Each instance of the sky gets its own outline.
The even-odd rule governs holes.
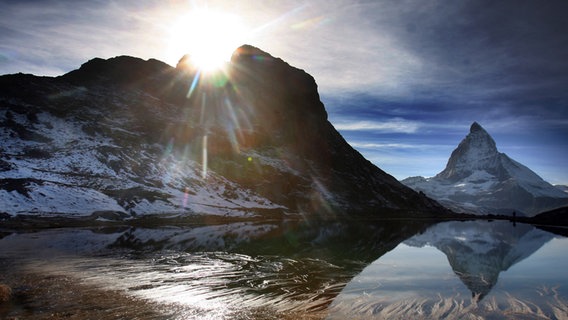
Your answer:
[[[347,141],[377,166],[399,179],[417,175],[431,177],[443,170],[452,151],[467,134],[474,120],[482,125],[496,141],[497,148],[553,184],[568,184],[568,2],[563,0],[460,0],[379,0],[373,1],[339,0],[196,1],[164,0],[1,0],[0,5],[0,74],[21,72],[52,76],[64,74],[95,57],[107,58],[123,55],[158,59],[174,66],[182,55],[194,49],[192,43],[230,36],[221,42],[231,48],[247,43],[258,47],[309,73],[314,77],[331,122]],[[194,13],[203,11],[218,13],[200,21]],[[202,26],[187,21],[199,21]]]

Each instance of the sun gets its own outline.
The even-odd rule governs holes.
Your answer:
[[[206,10],[195,10],[181,17],[176,21],[172,25],[169,29],[169,50],[171,56],[176,55],[178,59],[185,54],[189,54],[192,63],[201,70],[207,72],[213,71],[222,67],[225,63],[229,61],[232,54],[235,49],[247,41],[247,31],[244,25],[238,16],[231,14]]]

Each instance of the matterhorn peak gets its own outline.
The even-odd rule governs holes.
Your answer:
[[[487,149],[494,152],[498,152],[497,151],[496,145],[494,140],[484,128],[476,122],[473,122],[470,128],[470,132],[460,144],[460,147],[464,141],[469,148],[475,147],[476,148],[482,148]]]
[[[444,170],[432,178],[411,177],[402,181],[415,190],[420,191],[459,212],[505,214],[509,215],[514,212],[531,216],[544,211],[564,206],[568,203],[568,197],[528,168],[498,151],[495,142],[489,133],[478,122],[473,122],[470,127],[470,131],[452,153]]]
[[[458,146],[452,153],[445,169],[437,176],[450,179],[459,179],[477,169],[487,169],[493,167],[496,158],[499,154],[494,140],[484,128],[476,122],[472,123],[469,134],[462,140]]]
[[[470,133],[477,131],[484,131],[484,132],[486,131],[482,128],[483,127],[476,122],[473,122],[473,123],[470,128]]]
[[[470,132],[462,142],[460,145],[465,142],[466,146],[470,148],[482,149],[486,149],[492,153],[497,153],[496,144],[494,140],[486,130],[480,125],[476,122],[472,122],[474,123],[470,127]]]

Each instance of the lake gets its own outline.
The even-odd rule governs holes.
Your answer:
[[[0,305],[0,319],[131,319],[441,319],[568,319],[568,239],[526,224],[516,224],[506,221],[458,221],[435,223],[422,221],[384,220],[354,222],[285,220],[241,221],[206,223],[202,221],[175,226],[143,227],[116,225],[79,228],[55,228],[20,231],[0,230],[0,281],[13,287],[13,300]]]

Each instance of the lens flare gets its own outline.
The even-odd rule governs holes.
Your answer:
[[[168,56],[174,61],[185,54],[189,54],[191,62],[201,70],[205,72],[213,71],[222,67],[225,63],[229,61],[234,50],[239,46],[248,41],[248,31],[238,16],[226,13],[211,11],[207,9],[196,9],[188,14],[182,16],[172,24],[169,30],[169,51]]]
[[[202,156],[202,178],[205,179],[207,178],[207,163],[208,159],[207,148],[207,135],[204,135],[203,137]]]
[[[190,98],[192,94],[195,90],[199,81],[201,72],[199,71],[197,71],[193,78],[191,85],[186,96],[186,98]]]

